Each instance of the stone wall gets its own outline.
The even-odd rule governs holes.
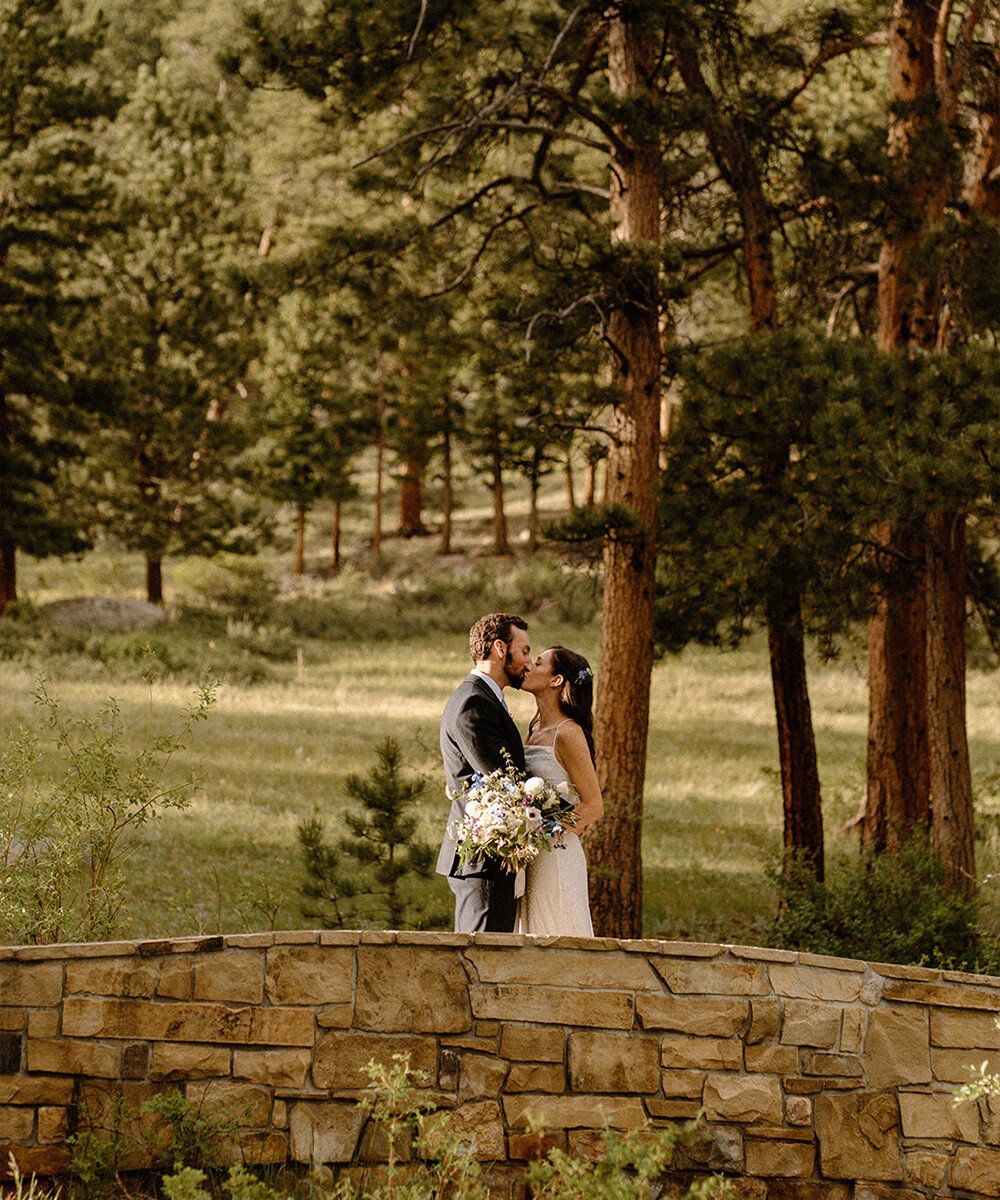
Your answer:
[[[155,1092],[180,1087],[190,1099],[239,1111],[242,1128],[232,1152],[252,1162],[348,1163],[357,1151],[365,1063],[406,1051],[485,1160],[498,1161],[512,1196],[519,1192],[519,1164],[554,1143],[587,1153],[604,1124],[620,1129],[665,1125],[704,1112],[712,1137],[690,1167],[731,1171],[747,1200],[914,1200],[923,1196],[1000,1197],[1000,1102],[953,1103],[954,1088],[985,1060],[1000,1072],[1000,979],[754,948],[669,942],[531,938],[496,934],[297,932],[139,942],[0,949],[0,1156],[12,1150],[23,1170],[57,1174],[68,1167],[67,1133],[87,1122],[109,1125],[115,1097],[123,1097],[131,1123]],[[544,1122],[544,1138],[528,1131],[529,1113]],[[122,1165],[143,1166],[141,1150]]]

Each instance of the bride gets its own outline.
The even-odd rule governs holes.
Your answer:
[[[527,772],[557,784],[568,780],[579,799],[575,809],[576,825],[564,835],[564,846],[540,854],[527,868],[524,896],[519,901],[517,932],[541,935],[594,936],[589,904],[586,861],[580,838],[603,816],[603,801],[595,770],[592,729],[593,675],[586,658],[559,645],[543,651],[525,678],[521,689],[534,695],[537,707],[524,747]]]

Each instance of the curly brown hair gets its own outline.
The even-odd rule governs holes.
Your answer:
[[[495,640],[502,640],[509,649],[512,639],[512,632],[515,627],[525,631],[529,628],[526,621],[519,617],[504,613],[491,613],[480,618],[470,629],[469,638],[470,651],[474,664],[489,658],[491,646]]]

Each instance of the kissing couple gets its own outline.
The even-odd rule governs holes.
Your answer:
[[[561,646],[550,647],[533,660],[525,620],[508,613],[491,613],[478,620],[470,630],[469,643],[473,669],[448,700],[441,720],[440,743],[451,809],[436,868],[447,880],[455,898],[455,930],[459,932],[489,931],[555,935],[594,936],[589,906],[586,858],[579,838],[603,816],[603,802],[594,764],[593,719],[593,674],[586,658]],[[568,783],[575,801],[573,830],[564,832],[562,845],[537,855],[523,874],[506,871],[500,860],[486,857],[462,864],[452,832],[463,819],[472,779],[509,766],[555,785]],[[507,687],[533,694],[537,706],[524,742],[502,695]]]

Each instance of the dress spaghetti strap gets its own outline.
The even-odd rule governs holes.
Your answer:
[[[573,718],[566,718],[558,724],[555,728],[551,745],[554,756],[556,743],[560,729],[566,724],[571,722]]]

